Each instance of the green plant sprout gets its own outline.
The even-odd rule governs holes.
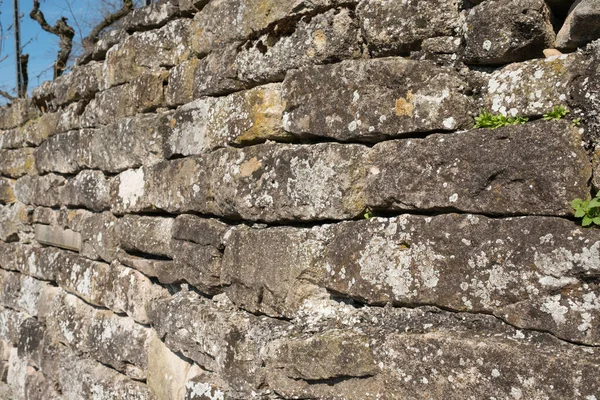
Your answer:
[[[372,209],[368,207],[368,208],[365,209],[363,216],[365,219],[369,219],[374,217],[374,213]]]
[[[575,126],[580,126],[581,124],[581,118],[574,118],[572,121],[572,125]]]
[[[565,107],[561,105],[559,106],[555,106],[552,110],[547,113],[543,115],[543,120],[547,121],[563,119],[570,111]]]
[[[475,117],[475,123],[474,128],[487,128],[494,129],[505,126],[523,124],[527,122],[528,118],[519,116],[511,117],[507,117],[501,114],[497,114],[495,115],[482,109],[479,116]]]
[[[574,199],[571,203],[576,218],[582,218],[582,226],[588,226],[592,224],[600,225],[600,190],[596,195],[596,197],[591,200]]]

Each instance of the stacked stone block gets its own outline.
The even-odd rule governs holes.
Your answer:
[[[573,219],[570,200],[590,197],[598,188],[598,42],[570,54],[545,59],[542,51],[556,40],[550,17],[554,3],[535,0],[485,1],[272,0],[164,1],[135,11],[122,22],[122,29],[108,33],[80,59],[70,73],[35,90],[31,99],[17,100],[0,111],[0,397],[10,399],[339,399],[600,398],[600,230],[583,228]],[[531,119],[525,124],[494,129],[473,129],[473,118],[482,110]],[[542,114],[565,105],[579,121],[543,121]]]

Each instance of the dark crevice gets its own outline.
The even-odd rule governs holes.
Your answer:
[[[353,376],[349,376],[343,375],[342,376],[332,377],[333,378],[315,379],[292,378],[292,380],[305,382],[310,385],[322,385],[333,386],[346,381],[353,380],[363,380],[371,378],[376,375]]]
[[[416,309],[426,307],[434,307],[446,312],[454,314],[458,314],[481,315],[493,317],[506,325],[518,330],[547,334],[552,337],[561,342],[581,347],[599,348],[600,345],[593,345],[574,340],[563,338],[548,330],[519,326],[510,322],[504,318],[495,314],[490,311],[481,310],[477,311],[462,310],[458,310],[451,307],[434,303],[422,302],[412,302],[410,303],[398,301],[378,302],[371,302],[366,299],[359,296],[352,296],[341,294],[356,303],[360,304],[364,307],[376,307],[380,308],[389,307],[411,309]],[[329,297],[336,302],[340,295],[328,288],[325,290],[336,295]],[[360,308],[351,303],[344,302],[347,304],[352,305],[356,308]]]
[[[354,11],[358,3],[349,1],[336,4],[316,7],[305,11],[303,9],[306,5],[301,4],[295,9],[291,11],[295,14],[273,22],[264,28],[255,31],[244,40],[247,42],[254,41],[265,35],[274,36],[275,38],[279,37],[288,36],[292,34],[296,28],[297,24],[302,20],[310,21],[313,17],[327,12],[334,9],[340,9],[345,8]]]
[[[107,363],[96,359],[88,355],[89,356],[91,360],[95,361],[99,364],[118,373],[120,375],[128,378],[135,381],[139,382],[146,383],[146,379],[140,380],[142,379],[136,379],[128,375],[122,371]],[[133,364],[125,362],[123,362],[123,366],[131,365],[137,368],[140,368]],[[67,347],[70,347],[66,344],[63,344]]]
[[[138,250],[128,249],[123,249],[128,255],[149,260],[164,261],[172,261],[173,259],[169,257],[162,255],[152,254],[143,252]]]

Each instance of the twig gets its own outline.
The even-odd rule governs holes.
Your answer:
[[[9,100],[10,101],[14,101],[16,99],[15,97],[11,95],[7,92],[3,90],[0,90],[0,96],[1,96]]]
[[[92,29],[90,33],[83,41],[84,48],[89,48],[98,41],[98,35],[106,28],[113,24],[120,19],[127,15],[133,8],[133,0],[123,0],[123,5],[120,9],[104,18],[101,22]]]
[[[41,28],[46,31],[60,37],[59,50],[56,61],[54,64],[54,80],[62,74],[66,67],[73,45],[73,38],[75,35],[74,29],[67,24],[67,18],[63,17],[56,22],[54,26],[50,26],[45,19],[44,15],[39,9],[40,5],[38,0],[33,0],[33,8],[30,14],[30,18],[38,22]]]

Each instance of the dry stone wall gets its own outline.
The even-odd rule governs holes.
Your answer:
[[[591,196],[600,188],[600,42],[590,24],[598,23],[598,1],[578,1],[567,19],[573,1],[511,0],[460,1],[304,0],[167,0],[135,11],[80,58],[71,72],[36,89],[31,99],[17,100],[0,112],[0,399],[184,400],[275,399],[600,399],[600,229],[583,227],[573,218],[570,201]],[[473,129],[473,118],[482,111],[530,118],[528,123],[494,129]],[[545,121],[542,116],[559,105],[572,112],[562,120]],[[544,49],[555,47],[568,53],[544,57]]]

